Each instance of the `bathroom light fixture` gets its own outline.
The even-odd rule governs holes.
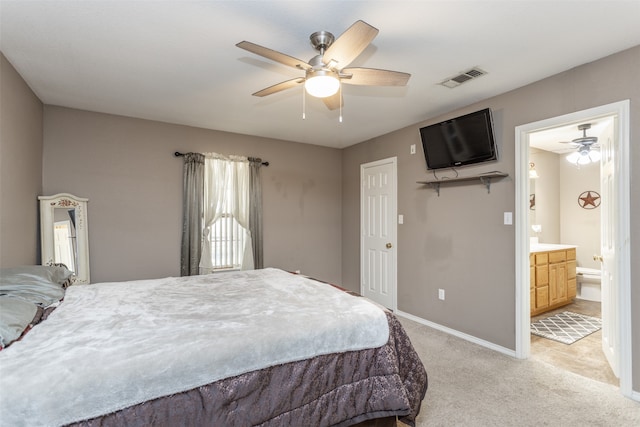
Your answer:
[[[339,77],[335,71],[320,69],[316,70],[308,71],[306,80],[305,81],[305,88],[307,92],[314,97],[323,98],[331,96],[338,92],[340,85]]]
[[[539,177],[539,176],[535,168],[535,164],[532,162],[530,162],[529,165],[529,178],[535,179]]]
[[[591,124],[588,123],[579,125],[578,129],[583,131],[583,137],[572,140],[570,143],[576,147],[576,151],[569,154],[566,158],[568,161],[577,165],[585,165],[594,162],[600,161],[601,157],[600,151],[596,149],[597,147],[597,137],[587,137],[586,130],[590,128]]]
[[[598,162],[601,158],[601,154],[598,150],[593,150],[588,146],[582,146],[584,147],[579,147],[579,151],[575,151],[571,153],[566,157],[569,162],[580,165],[584,165],[588,164],[592,162]]]

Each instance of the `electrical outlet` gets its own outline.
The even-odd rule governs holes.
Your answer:
[[[413,143],[410,147],[410,154],[412,154],[412,155],[416,153],[416,145],[414,144]]]
[[[438,292],[438,296],[440,300],[445,300],[445,290],[443,289],[439,289]]]

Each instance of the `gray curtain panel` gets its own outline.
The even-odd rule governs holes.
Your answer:
[[[260,169],[262,166],[262,160],[259,158],[253,158],[249,157],[250,167],[250,210],[249,229],[252,238],[253,248],[254,268],[259,269],[264,267],[263,256],[263,245],[262,222],[263,211],[262,210],[262,187],[260,173]]]
[[[181,256],[181,276],[199,275],[199,266],[202,247],[202,219],[204,192],[204,163],[205,155],[198,153],[186,153],[183,157],[184,161],[183,172],[183,218],[182,233]]]

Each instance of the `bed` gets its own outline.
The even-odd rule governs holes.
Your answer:
[[[427,387],[427,373],[398,319],[390,312],[357,295],[307,277],[272,268],[198,276],[68,286],[69,276],[63,267],[32,267],[26,273],[18,269],[2,272],[0,286],[2,313],[0,364],[0,424],[16,426],[59,425],[90,426],[152,425],[235,426],[346,426],[382,420],[395,424],[396,419],[413,426]],[[5,309],[15,305],[25,318],[34,315],[22,332],[16,326],[16,312],[8,316]],[[28,304],[35,305],[35,310],[24,310]]]

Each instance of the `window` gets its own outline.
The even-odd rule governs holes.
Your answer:
[[[205,158],[203,230],[203,248],[200,264],[200,273],[207,273],[218,270],[253,268],[253,257],[251,247],[251,236],[249,230],[249,163],[246,158],[236,156],[228,158],[218,155],[207,155]]]
[[[242,265],[242,256],[244,252],[246,231],[230,213],[225,213],[211,225],[211,231],[213,243],[212,252],[212,266],[214,270],[227,269],[239,269]]]

